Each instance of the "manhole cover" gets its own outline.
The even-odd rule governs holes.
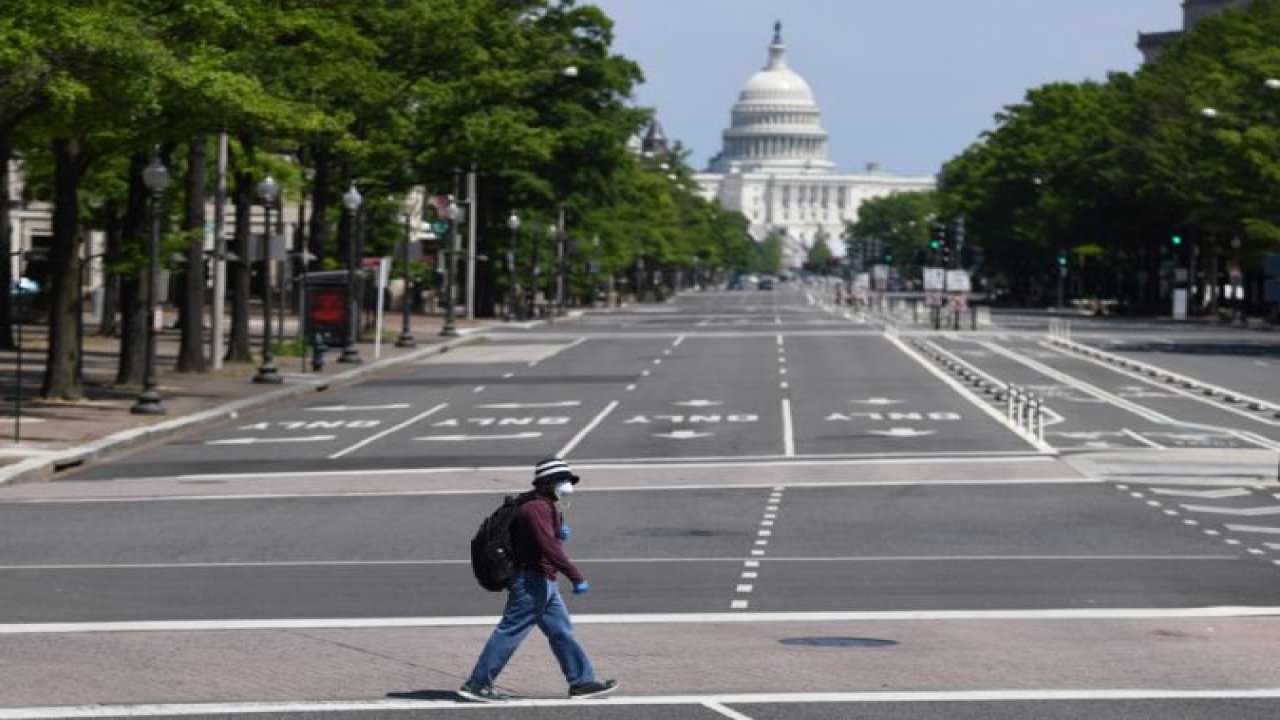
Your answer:
[[[785,645],[819,647],[885,647],[899,645],[897,641],[883,639],[844,637],[801,637],[799,638],[790,638],[781,640],[780,643]]]

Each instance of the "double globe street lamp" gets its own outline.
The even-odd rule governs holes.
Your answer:
[[[156,373],[156,354],[157,336],[159,329],[156,316],[156,295],[159,282],[159,264],[158,259],[160,227],[159,198],[170,183],[170,173],[157,154],[143,172],[143,181],[151,196],[152,231],[149,251],[148,276],[146,286],[147,321],[146,350],[144,373],[144,386],[131,409],[133,414],[160,415],[166,412],[157,388]]]

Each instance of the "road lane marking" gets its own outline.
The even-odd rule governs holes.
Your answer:
[[[564,402],[522,403],[507,403],[485,404],[475,406],[481,409],[540,409],[553,408],[576,407],[581,405],[581,401],[562,401]]]
[[[586,436],[600,425],[606,417],[616,409],[620,403],[615,399],[605,408],[581,431],[570,440],[558,453],[558,457],[567,457],[582,441]]]
[[[897,347],[902,352],[914,360],[928,372],[936,377],[1001,425],[1023,440],[1047,455],[1056,455],[1057,451],[1054,447],[1037,438],[1033,434],[1023,432],[1012,421],[960,383],[929,362],[906,344],[899,338],[884,332],[882,336]]]
[[[494,435],[454,435],[422,436],[414,438],[415,441],[430,442],[461,442],[503,440],[526,440],[542,438],[542,432],[523,432],[521,433]]]
[[[845,692],[841,693],[772,693],[647,696],[615,695],[603,700],[559,699],[515,699],[502,702],[501,708],[651,707],[668,708],[699,706],[722,714],[731,720],[752,720],[726,706],[733,705],[814,705],[916,703],[975,703],[1191,700],[1257,700],[1280,699],[1280,688],[1212,689],[1183,690],[1127,688],[1122,689],[1068,690],[1051,689]],[[0,709],[0,720],[43,720],[47,718],[92,718],[127,717],[273,715],[339,713],[376,713],[380,714],[436,710],[469,710],[492,707],[461,700],[396,700],[239,702],[131,705],[101,705]],[[680,716],[679,710],[668,710],[666,716]]]
[[[1127,436],[1149,447],[1163,450],[1167,448],[1145,437],[1138,433],[1127,428],[1125,428],[1120,431]]]
[[[1280,534],[1280,527],[1272,527],[1248,525],[1231,524],[1227,524],[1226,528],[1231,531],[1236,532],[1241,532],[1267,534]]]
[[[304,408],[304,410],[311,412],[353,412],[383,410],[402,409],[410,408],[412,404],[406,403],[395,403],[393,404],[360,406],[352,405],[335,405]]]
[[[783,398],[781,402],[783,427],[784,456],[789,457],[794,457],[796,453],[795,446],[794,426],[792,414],[791,402],[789,398]]]
[[[432,408],[397,425],[375,434],[345,449],[331,455],[327,459],[337,459],[345,456],[382,438],[394,433],[436,413],[447,407],[449,403],[440,403]],[[369,471],[362,471],[356,474],[365,474]]]
[[[574,614],[574,624],[603,625],[741,623],[814,622],[988,621],[999,620],[1131,620],[1275,618],[1280,616],[1280,606],[1218,606],[1177,608],[1076,608],[1009,610],[947,610],[689,613]],[[433,617],[160,621],[0,624],[0,635],[60,634],[126,632],[177,632],[454,627],[493,627],[498,616]]]
[[[1005,563],[1016,562],[1039,563],[1072,562],[1239,562],[1237,555],[1166,555],[1075,555],[1053,556],[1025,555],[957,555],[953,556],[842,556],[784,557],[776,556],[744,561],[739,556],[727,557],[578,557],[575,562],[594,565],[717,563],[744,563],[745,568],[759,569],[762,562],[808,564],[833,563],[864,564],[919,563]],[[470,559],[406,559],[402,560],[341,560],[202,562],[173,563],[59,564],[0,565],[0,572],[45,571],[219,569],[363,567],[399,566],[416,567],[452,566],[470,564]]]
[[[326,442],[336,439],[336,435],[316,435],[314,436],[286,437],[269,438],[253,437],[242,437],[208,441],[205,445],[242,445],[265,444],[298,443]]]
[[[1166,496],[1193,498],[1205,500],[1218,500],[1252,495],[1251,491],[1244,488],[1229,488],[1210,490],[1197,490],[1162,488],[1152,488],[1151,493]]]

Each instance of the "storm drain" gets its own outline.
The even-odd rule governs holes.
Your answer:
[[[883,639],[847,637],[800,637],[780,640],[780,644],[795,646],[820,647],[886,647],[899,645],[897,641]]]

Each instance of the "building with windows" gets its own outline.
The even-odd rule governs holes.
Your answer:
[[[808,81],[789,67],[780,22],[776,27],[766,66],[747,80],[731,113],[731,125],[723,134],[723,149],[711,159],[707,171],[694,176],[705,196],[725,208],[743,213],[750,222],[750,234],[758,241],[777,231],[784,237],[788,266],[799,267],[816,238],[825,238],[835,254],[843,254],[843,245],[839,240],[847,221],[856,221],[860,204],[869,199],[897,192],[931,190],[936,186],[933,176],[898,176],[883,172],[877,163],[870,163],[862,173],[842,173],[828,157],[828,133],[821,125],[821,112]]]

